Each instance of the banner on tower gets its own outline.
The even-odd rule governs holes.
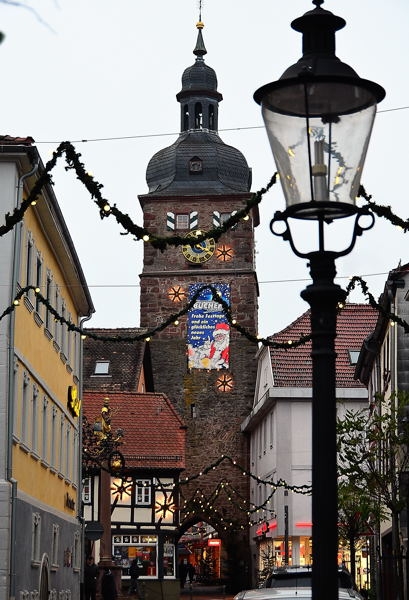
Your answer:
[[[221,304],[213,298],[213,289],[230,306],[230,286],[226,284],[211,284],[211,288],[203,287],[207,284],[197,283],[189,286],[189,299],[192,300],[193,296],[201,290],[193,306],[188,314],[187,324],[188,364],[188,369],[229,369],[230,342],[230,327]]]

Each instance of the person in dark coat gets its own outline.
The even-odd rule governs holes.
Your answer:
[[[129,595],[136,594],[140,600],[142,600],[142,593],[141,588],[139,584],[139,577],[142,570],[142,566],[138,558],[134,558],[130,566],[129,575],[130,573],[130,580]]]
[[[93,556],[87,556],[85,565],[84,570],[84,600],[96,600],[96,589],[98,577],[98,566],[94,562]]]
[[[104,570],[104,574],[101,581],[101,595],[104,600],[116,600],[117,596],[117,592],[116,585],[113,575],[110,569],[106,568]]]

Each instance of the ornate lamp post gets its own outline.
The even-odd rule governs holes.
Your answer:
[[[265,85],[255,92],[254,99],[261,105],[264,121],[286,200],[286,211],[276,213],[271,223],[271,231],[288,241],[297,257],[308,258],[312,282],[301,294],[311,307],[312,360],[313,364],[312,381],[312,475],[313,565],[313,600],[338,599],[337,570],[338,537],[337,526],[336,388],[335,343],[337,307],[345,298],[345,293],[335,282],[335,259],[349,253],[355,245],[357,236],[374,225],[374,216],[368,209],[356,207],[355,201],[378,102],[384,98],[385,91],[378,84],[360,78],[352,68],[338,59],[335,54],[335,32],[345,26],[345,21],[320,7],[324,0],[313,0],[315,8],[292,22],[292,27],[303,34],[303,56],[298,62],[287,69],[279,80]],[[348,217],[353,221],[352,236],[339,250],[328,249],[327,229],[334,220]],[[317,243],[311,250],[303,251],[297,247],[291,228],[294,224],[307,221],[317,226]]]
[[[109,405],[109,399],[105,397],[101,412],[101,420],[95,422],[92,427],[85,419],[83,430],[83,468],[85,472],[99,466],[99,518],[103,528],[100,544],[100,558],[99,565],[102,569],[106,567],[115,568],[112,558],[111,513],[111,475],[118,475],[122,473],[125,465],[124,457],[117,449],[122,444],[123,430],[118,428],[114,434],[111,429],[111,415],[112,411]]]

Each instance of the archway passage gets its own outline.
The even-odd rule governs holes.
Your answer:
[[[49,564],[48,557],[45,553],[42,558],[40,570],[39,589],[39,600],[49,600]]]
[[[181,533],[178,543],[178,570],[182,588],[192,588],[199,592],[200,588],[214,587],[214,592],[236,592],[248,588],[249,584],[250,564],[250,559],[245,535],[241,535],[234,531],[224,530],[217,530],[214,525],[198,517],[184,522],[181,528]]]

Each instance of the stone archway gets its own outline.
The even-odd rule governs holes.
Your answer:
[[[45,552],[42,557],[40,569],[39,586],[39,600],[49,600],[50,585],[50,581],[49,560],[48,556]]]

